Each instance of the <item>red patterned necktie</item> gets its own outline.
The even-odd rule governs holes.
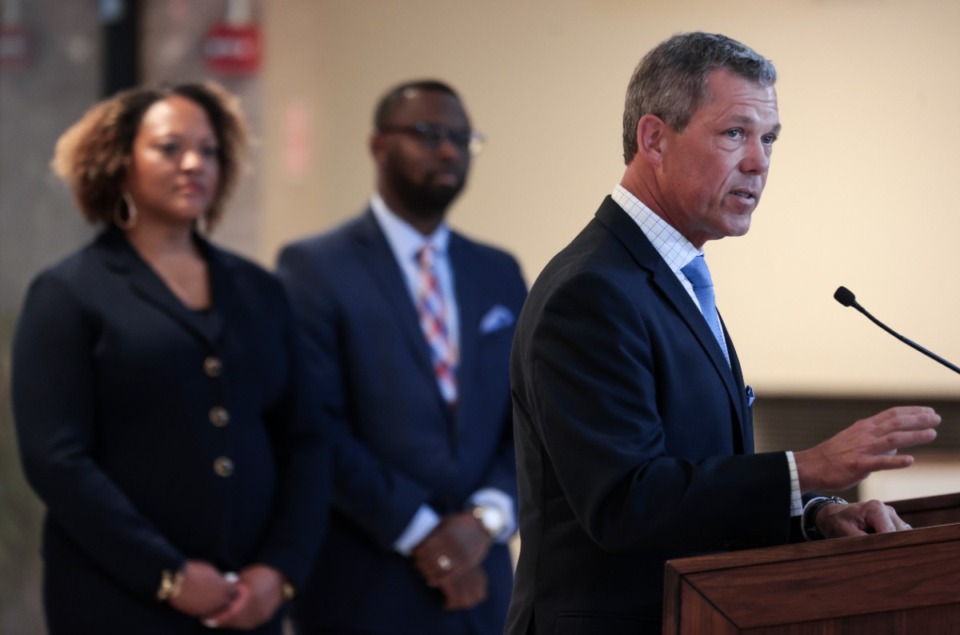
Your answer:
[[[447,324],[448,317],[443,297],[434,268],[435,248],[428,244],[421,248],[416,255],[419,268],[419,287],[417,297],[417,308],[422,329],[429,347],[434,370],[441,393],[448,403],[453,404],[457,401],[456,367],[457,363],[457,349],[450,340]]]

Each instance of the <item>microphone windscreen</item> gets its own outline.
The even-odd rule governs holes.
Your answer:
[[[845,307],[849,307],[856,303],[855,295],[845,287],[841,286],[835,291],[834,298]]]

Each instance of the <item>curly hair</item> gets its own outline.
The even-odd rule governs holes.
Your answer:
[[[134,141],[145,113],[153,104],[175,95],[191,100],[205,111],[218,142],[217,155],[220,177],[210,207],[204,214],[207,230],[212,229],[221,218],[227,200],[234,190],[245,168],[249,129],[237,98],[216,82],[207,81],[200,83],[189,83],[157,88],[139,88],[123,91],[93,106],[58,139],[50,167],[69,187],[84,217],[90,222],[108,224],[112,222],[114,210],[120,203],[127,162],[131,155]]]
[[[646,114],[654,114],[676,131],[682,132],[697,109],[710,98],[705,82],[710,71],[721,68],[762,86],[773,86],[777,79],[776,71],[771,62],[743,44],[724,35],[699,32],[676,35],[663,42],[646,54],[634,71],[627,89],[623,119],[623,154],[625,163],[629,164],[638,150],[637,127],[639,120]]]

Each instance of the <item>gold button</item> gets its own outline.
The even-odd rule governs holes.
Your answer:
[[[228,457],[218,457],[214,462],[213,466],[216,474],[225,478],[231,476],[234,470],[233,462]]]
[[[209,356],[204,359],[203,365],[204,371],[206,375],[212,378],[218,377],[222,374],[223,364],[219,358],[214,356]]]
[[[217,427],[225,427],[229,422],[230,418],[229,413],[225,408],[217,406],[211,409],[209,413],[209,419],[212,424]]]

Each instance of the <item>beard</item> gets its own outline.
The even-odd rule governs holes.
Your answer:
[[[403,203],[409,212],[425,218],[431,218],[442,217],[452,202],[459,196],[466,184],[466,170],[455,170],[459,178],[455,184],[437,183],[434,172],[428,172],[420,182],[416,182],[407,177],[399,166],[392,166],[387,175],[390,188]]]

